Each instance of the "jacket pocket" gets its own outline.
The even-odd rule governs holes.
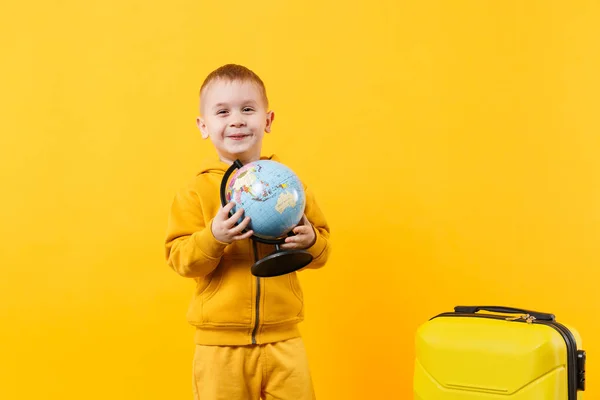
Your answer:
[[[214,289],[205,291],[201,297],[201,325],[220,326],[232,326],[247,327],[251,326],[253,311],[252,290],[252,276],[250,272],[250,266],[239,261],[227,260],[223,260],[216,270],[214,279],[218,279],[218,284],[213,285]]]
[[[303,303],[304,299],[303,298],[303,292],[298,278],[296,273],[294,272],[289,274],[290,282],[290,284],[294,293],[299,300]]]
[[[187,318],[188,322],[194,325],[199,325],[203,323],[202,312],[202,304],[206,297],[210,297],[216,290],[220,284],[222,274],[217,274],[215,269],[215,271],[205,277],[200,278],[196,278],[196,285],[194,293],[187,312]]]
[[[266,325],[273,325],[283,323],[296,322],[302,320],[303,316],[303,297],[301,288],[295,273],[264,279],[264,304],[262,321]]]

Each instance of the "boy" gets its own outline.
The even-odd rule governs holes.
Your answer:
[[[167,264],[181,275],[196,280],[196,289],[187,313],[188,321],[196,328],[195,339],[196,347],[193,364],[194,400],[259,400],[307,400],[315,398],[305,351],[297,325],[304,319],[302,291],[295,272],[278,277],[258,278],[251,274],[250,268],[254,261],[251,239],[252,231],[241,234],[250,222],[248,217],[236,224],[243,215],[241,208],[229,218],[233,203],[221,207],[219,189],[224,172],[238,158],[243,164],[266,158],[278,161],[275,156],[261,157],[263,133],[271,130],[274,113],[268,110],[268,101],[264,84],[256,74],[243,66],[228,64],[212,72],[205,80],[200,91],[200,115],[196,122],[204,139],[210,138],[219,158],[205,161],[194,179],[175,196],[170,212],[165,245]],[[325,266],[330,250],[329,238],[330,229],[310,190],[306,188],[305,216],[281,249],[306,249],[315,258],[305,269]],[[274,250],[273,246],[258,243],[258,257],[262,258]]]

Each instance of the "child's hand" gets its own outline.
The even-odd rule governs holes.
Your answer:
[[[314,244],[316,240],[316,236],[313,228],[311,224],[308,220],[305,215],[302,218],[302,219],[298,225],[293,229],[294,236],[289,236],[285,239],[285,243],[280,246],[281,249],[306,249],[310,247]]]
[[[252,229],[243,234],[240,233],[247,227],[250,221],[250,217],[246,217],[240,224],[236,225],[236,222],[242,217],[244,210],[241,208],[229,218],[229,213],[236,203],[230,202],[225,207],[221,208],[213,220],[211,229],[214,237],[218,240],[225,243],[231,243],[237,240],[242,240],[250,237],[253,233]]]

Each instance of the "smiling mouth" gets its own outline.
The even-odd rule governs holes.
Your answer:
[[[248,137],[252,135],[250,134],[236,134],[234,135],[228,135],[227,138],[233,140],[243,140],[243,139]]]

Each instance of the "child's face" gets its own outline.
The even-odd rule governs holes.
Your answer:
[[[220,79],[212,82],[206,87],[202,97],[202,117],[197,118],[197,124],[204,139],[210,138],[215,147],[221,160],[230,164],[237,159],[245,163],[260,159],[264,132],[270,132],[272,122],[274,117],[273,112],[268,112],[261,91],[258,86],[251,82],[241,81],[229,81]]]

